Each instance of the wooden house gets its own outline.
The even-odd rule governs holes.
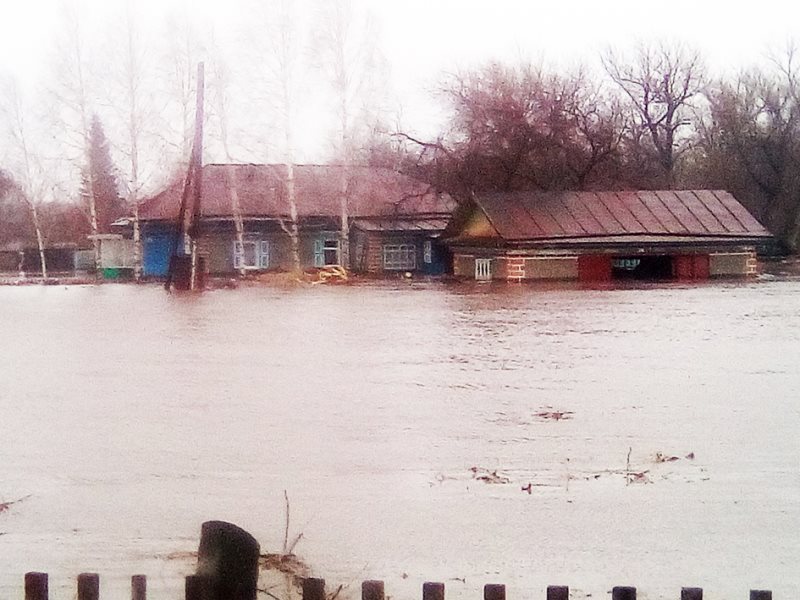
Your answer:
[[[443,236],[453,255],[454,275],[467,279],[516,281],[550,279],[571,279],[599,281],[621,278],[650,279],[704,279],[717,276],[745,276],[756,274],[756,249],[775,242],[770,234],[729,192],[706,190],[678,191],[580,192],[527,192],[479,194],[459,207]]]
[[[364,167],[346,167],[347,209],[350,232],[348,243],[350,262],[347,267],[364,273],[383,274],[401,271],[424,273],[441,273],[449,262],[447,251],[438,241],[455,205],[449,197],[431,190],[429,186],[388,169]],[[286,165],[210,164],[203,167],[202,184],[200,252],[205,254],[207,268],[211,274],[235,274],[241,269],[251,272],[292,269],[292,217],[286,190]],[[299,251],[301,266],[306,269],[341,264],[341,181],[344,167],[333,165],[298,165],[294,167]],[[165,276],[173,247],[183,183],[177,181],[167,189],[142,203],[139,211],[142,228],[144,276]],[[234,195],[237,201],[243,225],[243,244],[237,241],[234,214]]]

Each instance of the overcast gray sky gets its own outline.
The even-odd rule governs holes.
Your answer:
[[[567,66],[583,61],[596,64],[597,54],[610,45],[625,49],[642,40],[662,39],[682,41],[700,48],[713,72],[734,71],[764,59],[770,48],[777,50],[800,31],[800,2],[761,0],[756,2],[685,0],[662,2],[642,0],[619,0],[602,2],[595,0],[352,0],[356,6],[371,10],[378,25],[380,47],[390,66],[390,84],[402,108],[404,124],[412,129],[430,129],[438,119],[430,92],[443,71],[453,71],[494,59],[514,61],[520,58]],[[44,76],[58,22],[58,7],[68,0],[0,0],[0,70],[11,71],[31,84]],[[134,7],[148,27],[160,32],[167,14],[186,12],[201,32],[213,31],[220,40],[235,40],[246,20],[245,0],[135,0]],[[128,0],[73,0],[83,7],[90,36],[102,32],[104,24],[123,9]]]

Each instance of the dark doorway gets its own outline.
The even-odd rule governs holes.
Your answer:
[[[625,256],[615,257],[612,262],[612,273],[614,279],[651,280],[664,279],[670,279],[673,277],[672,264],[672,257],[666,255],[662,256]]]

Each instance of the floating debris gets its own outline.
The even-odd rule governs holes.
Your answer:
[[[508,484],[511,480],[506,476],[500,473],[496,470],[490,471],[486,469],[474,466],[469,469],[473,474],[473,479],[489,484]]]
[[[31,495],[27,495],[16,500],[4,502],[0,502],[0,513],[4,512],[9,511],[12,506],[25,500],[31,497]]]
[[[665,455],[659,451],[655,455],[655,462],[658,463],[672,462],[680,460],[680,457],[674,456]]]
[[[541,420],[553,420],[558,421],[571,419],[574,414],[574,411],[557,411],[553,410],[551,411],[542,411],[535,413],[535,417]]]
[[[259,563],[262,568],[269,570],[275,570],[294,577],[308,577],[310,573],[310,567],[294,554],[267,553],[259,555]]]

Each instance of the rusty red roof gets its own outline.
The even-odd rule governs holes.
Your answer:
[[[567,192],[521,192],[478,195],[475,200],[502,239],[512,241],[642,235],[656,236],[771,237],[770,233],[728,192],[717,190],[686,190],[680,191]]]
[[[244,218],[288,218],[289,205],[286,199],[285,184],[287,168],[283,165],[236,164],[232,165],[208,164],[203,167],[201,214],[207,218],[232,218],[232,210],[230,177],[235,181],[241,212]],[[428,185],[389,169],[365,167],[347,167],[348,195],[348,212],[351,217],[371,217],[401,215],[446,215],[453,210],[455,203],[448,195],[438,193]],[[337,217],[341,214],[339,189],[343,167],[334,165],[296,165],[294,169],[297,211],[300,217]],[[143,202],[139,210],[140,220],[175,220],[178,214],[184,181],[176,181],[165,190]]]

